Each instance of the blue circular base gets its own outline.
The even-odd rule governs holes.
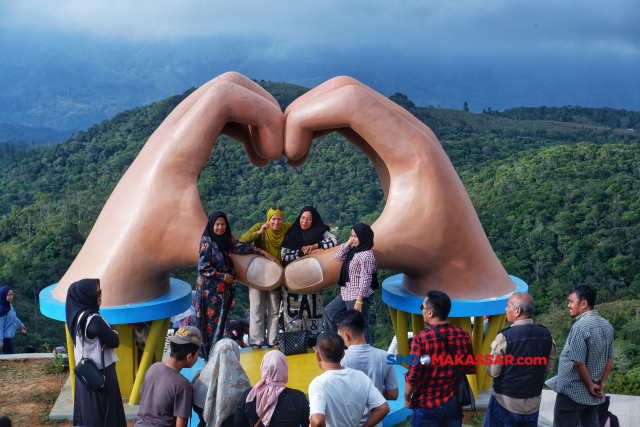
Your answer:
[[[453,299],[450,317],[470,317],[503,314],[507,305],[507,301],[514,292],[528,292],[528,286],[525,282],[514,276],[510,276],[517,288],[514,291],[506,295],[498,297],[474,300]],[[383,302],[389,306],[407,313],[422,314],[420,307],[424,301],[424,297],[416,296],[406,291],[402,286],[403,274],[398,274],[390,277],[383,281],[382,288],[382,296]]]
[[[121,324],[134,323],[167,318],[181,313],[190,308],[192,302],[191,295],[192,288],[188,283],[174,278],[170,278],[170,290],[168,294],[153,300],[141,303],[126,306],[110,307],[100,308],[100,315],[111,324]],[[57,300],[52,297],[52,292],[57,283],[44,289],[40,293],[40,312],[47,317],[64,322],[66,321],[65,308],[65,303]]]

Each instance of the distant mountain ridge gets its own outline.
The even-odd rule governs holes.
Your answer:
[[[614,129],[640,129],[640,112],[621,110],[606,107],[602,108],[588,108],[568,105],[561,107],[525,107],[511,108],[500,112],[489,109],[483,111],[483,114],[491,115],[519,120],[546,120],[562,122],[568,122],[598,126],[605,126]]]
[[[62,131],[50,128],[11,124],[9,123],[0,123],[0,143],[8,143],[12,145],[21,147],[49,142],[58,142],[71,137],[71,131]]]
[[[0,122],[49,127],[62,130],[84,130],[123,111],[155,102],[200,85],[226,71],[236,71],[252,78],[291,83],[312,88],[335,76],[348,74],[388,97],[397,91],[407,94],[417,107],[431,105],[461,109],[465,100],[474,113],[490,106],[501,111],[516,106],[547,106],[575,105],[594,107],[606,106],[640,111],[640,58],[617,59],[599,55],[592,60],[564,55],[555,58],[545,53],[545,61],[536,61],[527,55],[489,56],[484,54],[457,56],[417,55],[395,49],[376,48],[360,50],[305,50],[283,56],[277,46],[268,47],[252,40],[187,40],[175,43],[144,43],[109,41],[74,36],[70,33],[48,37],[38,34],[0,29]]]

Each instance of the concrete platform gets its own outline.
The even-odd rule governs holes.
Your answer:
[[[69,377],[64,385],[56,402],[50,413],[49,418],[53,420],[59,420],[66,419],[73,420],[73,403],[71,387],[71,377]],[[126,419],[137,419],[138,407],[137,405],[129,405],[128,402],[129,398],[125,398],[123,401]]]
[[[26,359],[51,359],[55,356],[51,353],[17,353],[19,354],[0,355],[0,360],[5,360]]]
[[[308,386],[311,380],[322,373],[317,364],[313,350],[309,350],[307,354],[287,356],[289,367],[289,378],[288,387],[302,390],[307,396]],[[404,421],[410,416],[411,411],[404,407],[403,397],[404,389],[404,374],[407,370],[401,366],[395,366],[400,386],[400,398],[396,401],[388,401],[391,411],[383,421],[384,426],[392,426]],[[257,350],[248,349],[241,349],[241,356],[240,361],[250,380],[251,384],[256,384],[260,379],[260,372],[259,368],[262,358],[266,352],[278,350],[265,348]],[[50,414],[51,420],[73,419],[73,404],[70,377],[65,384]],[[184,369],[180,372],[190,381],[197,371],[201,370],[205,365],[204,360],[200,359],[191,369]],[[137,419],[138,405],[129,405],[126,397],[123,401],[126,419]],[[169,354],[163,353],[163,361],[168,360]],[[191,413],[194,420],[198,419],[196,413]]]
[[[621,426],[626,427],[640,427],[640,396],[632,396],[613,394],[609,394],[610,398],[610,404],[609,411],[618,417]],[[543,390],[540,411],[540,415],[552,421],[553,419],[553,411],[556,397],[556,393],[551,390]]]
[[[610,411],[618,417],[622,426],[629,427],[640,427],[640,397],[610,394],[611,400]],[[404,421],[411,415],[411,411],[404,407],[402,396],[404,391],[404,367],[396,366],[400,387],[400,398],[396,401],[388,401],[391,412],[383,421],[384,427],[390,427]],[[308,390],[308,384],[320,371],[315,362],[315,358],[308,360],[313,354],[308,352],[308,355],[299,355],[300,361],[304,360],[308,367],[308,371],[303,375],[295,372],[295,368],[290,365],[290,380],[287,386],[302,390],[306,394]],[[50,418],[54,420],[65,419],[72,419],[73,407],[70,378],[65,384],[50,414]],[[259,379],[259,362],[256,369],[252,367],[261,360],[265,352],[273,350],[263,349],[257,350],[241,349],[241,364],[243,364],[252,384],[256,384]],[[538,423],[539,427],[551,427],[553,423],[553,410],[555,402],[556,393],[550,390],[543,390],[540,412]],[[476,408],[487,408],[493,389],[481,391],[476,402]],[[128,399],[123,399],[126,419],[137,419],[138,405],[128,405]],[[190,380],[196,372],[204,367],[204,361],[200,359],[192,369],[184,369],[181,373]],[[25,358],[26,355],[8,355],[15,359]],[[169,354],[165,353],[162,361],[168,360]],[[194,420],[198,420],[197,415],[193,413]]]

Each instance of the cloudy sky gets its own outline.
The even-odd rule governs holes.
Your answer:
[[[569,0],[561,1],[539,0],[441,0],[433,1],[328,0],[320,2],[266,1],[143,0],[139,1],[121,0],[65,0],[51,1],[33,0],[5,1],[1,5],[0,24],[3,28],[94,36],[107,40],[118,40],[128,42],[171,41],[223,37],[251,38],[268,42],[272,54],[285,54],[292,50],[304,47],[329,47],[339,49],[382,47],[407,50],[417,54],[430,53],[459,54],[485,52],[553,51],[585,54],[612,53],[631,56],[640,55],[640,3],[633,0]]]
[[[529,106],[578,104],[584,106],[640,109],[640,2],[636,0],[555,0],[395,0],[261,1],[143,0],[57,0],[0,0],[0,52],[6,60],[0,71],[10,75],[20,66],[50,64],[37,76],[65,74],[53,68],[69,68],[68,62],[101,68],[100,79],[116,85],[149,83],[153,88],[139,103],[173,94],[203,82],[230,68],[254,77],[314,86],[337,74],[350,74],[389,96],[396,91],[406,93],[420,105],[436,102],[455,109],[466,99],[477,112],[488,106],[500,109],[525,105]],[[28,84],[31,77],[20,74],[13,80],[0,76],[0,88]],[[92,85],[97,76],[85,82],[75,79],[77,85]]]

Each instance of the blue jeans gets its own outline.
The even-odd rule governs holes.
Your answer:
[[[442,405],[434,408],[427,408],[417,407],[413,409],[413,413],[411,419],[411,427],[460,427],[462,424],[462,410],[459,404],[457,396],[454,395],[449,401]]]
[[[489,402],[484,419],[483,427],[537,427],[539,411],[531,414],[524,415],[511,412],[501,406],[498,402],[496,398],[492,395]]]

